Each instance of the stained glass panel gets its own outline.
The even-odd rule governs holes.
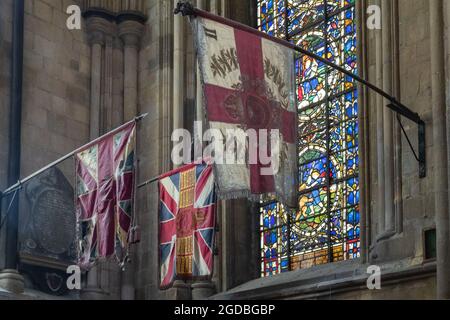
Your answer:
[[[298,101],[299,173],[299,210],[287,213],[283,206],[272,197],[264,200],[260,211],[261,223],[261,238],[262,276],[267,276],[291,270],[337,261],[358,258],[360,253],[359,175],[358,98],[356,87],[353,79],[306,55],[298,55],[295,66]],[[357,74],[356,36],[354,0],[258,0],[258,29],[268,34],[288,40]]]

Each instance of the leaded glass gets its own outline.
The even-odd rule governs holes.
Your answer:
[[[274,197],[265,198],[260,208],[261,226],[261,238],[262,276],[267,276],[287,271],[331,262],[357,258],[360,253],[360,241],[358,129],[358,95],[353,79],[308,56],[298,55],[295,66],[298,101],[299,173],[299,209],[289,213]],[[258,28],[268,34],[288,40],[353,72],[357,72],[355,15],[354,0],[258,0]]]

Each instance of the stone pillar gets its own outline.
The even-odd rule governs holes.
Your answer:
[[[173,60],[173,130],[183,128],[184,93],[184,87],[185,83],[184,78],[184,60],[185,56],[184,35],[184,29],[185,18],[180,14],[173,16],[174,22],[174,37]],[[176,7],[178,0],[174,0],[174,6]]]
[[[377,199],[376,203],[378,204],[376,207],[378,219],[378,235],[383,234],[385,229],[385,189],[384,191],[385,184],[384,155],[384,128],[383,124],[384,114],[384,99],[379,95],[376,96],[376,110],[377,144]],[[382,43],[382,35],[380,30],[374,30],[376,33],[376,84],[378,87],[382,87],[383,81],[383,62],[382,58],[383,54]],[[376,4],[381,6],[381,1],[377,0]]]
[[[123,41],[124,45],[124,120],[127,121],[131,120],[137,116],[138,112],[138,70],[139,54],[140,40],[143,30],[143,25],[137,21],[127,20],[119,24],[119,35]]]
[[[191,300],[192,298],[191,290],[191,286],[185,282],[180,280],[176,280],[173,285],[172,289],[167,290],[167,298],[173,300]]]
[[[86,18],[87,32],[91,39],[91,53],[92,57],[91,74],[91,139],[95,139],[101,134],[121,125],[124,121],[133,119],[138,114],[138,67],[140,40],[147,17],[144,12],[144,4],[143,0],[123,1],[92,0],[84,2],[84,17]],[[116,263],[110,260],[106,262],[99,262],[87,275],[87,288],[81,292],[84,299],[98,299],[113,298],[134,299],[134,274],[132,266],[128,265],[127,271],[121,274]],[[101,288],[105,288],[104,292]]]
[[[430,7],[431,63],[432,114],[433,118],[433,158],[434,176],[435,212],[437,244],[437,299],[450,299],[450,246],[448,190],[448,177],[448,168],[447,143],[446,138],[447,130],[445,121],[446,115],[445,72],[444,24],[443,15],[443,0],[429,0]]]
[[[192,300],[204,300],[212,296],[215,292],[215,284],[210,281],[197,281],[191,285],[192,289]]]
[[[91,87],[90,110],[90,140],[93,140],[99,137],[102,131],[101,111],[102,93],[102,69],[105,40],[105,32],[108,28],[109,21],[99,17],[91,17],[87,19],[87,29],[89,36],[89,40],[91,47]],[[82,289],[80,294],[82,299],[87,300],[98,300],[105,299],[107,295],[99,286],[99,270],[97,265],[89,270],[87,274],[86,288]]]
[[[228,0],[221,0],[221,16],[226,17],[228,13]]]
[[[391,233],[395,231],[394,189],[394,151],[393,128],[393,113],[390,109],[386,107],[390,101],[384,100],[383,105],[384,157],[384,169],[385,179],[383,188],[385,193],[385,221],[384,232]],[[382,37],[383,59],[383,90],[392,95],[393,60],[392,62],[392,45],[392,0],[382,0]]]
[[[197,61],[197,71],[196,92],[196,121],[203,121],[203,95],[201,83],[201,79],[199,67],[198,62],[198,58]],[[197,9],[204,9],[204,0],[197,0],[196,5]]]
[[[358,96],[360,108],[359,107],[358,117],[360,142],[359,147],[359,155],[360,161],[359,165],[360,177],[361,182],[360,187],[361,236],[361,258],[364,263],[368,261],[368,249],[370,245],[370,217],[369,213],[370,209],[369,201],[370,197],[370,170],[368,158],[368,130],[369,126],[367,122],[368,94],[368,89],[358,82]],[[355,3],[356,13],[356,25],[358,44],[357,52],[358,50],[359,73],[363,78],[367,78],[367,65],[365,41],[366,33],[364,15],[365,17],[366,0],[362,0]]]
[[[116,128],[117,127],[124,123],[124,68],[123,45],[122,40],[117,37],[114,39],[113,50],[113,84],[112,91],[113,89],[112,114],[112,127]]]
[[[395,187],[394,192],[394,208],[396,223],[396,233],[400,235],[403,231],[403,207],[402,164],[402,131],[399,123],[394,118],[394,135],[393,139],[394,147],[394,183]],[[392,93],[400,102],[402,99],[401,95],[400,76],[400,49],[399,16],[399,0],[392,0],[392,14],[393,18],[392,20],[393,66],[393,74]]]
[[[112,124],[112,120],[113,104],[112,100],[113,90],[113,36],[109,34],[105,36],[105,46],[103,64],[104,68],[103,72],[102,101],[102,105],[101,120],[102,124],[100,132],[104,134],[113,129]]]
[[[221,0],[210,0],[210,12],[216,15],[220,14],[219,13]]]
[[[197,281],[191,285],[192,291],[192,300],[203,300],[211,296],[215,293],[215,286],[213,282],[208,280],[209,281]],[[203,100],[203,95],[201,83],[200,72],[197,59],[197,70],[196,93],[196,121],[204,123]],[[204,9],[204,0],[197,0],[196,5],[197,9]],[[218,265],[215,262],[214,265]],[[199,137],[201,142],[201,137]],[[216,260],[216,257],[213,258]]]
[[[123,90],[124,94],[123,98],[124,104],[124,108],[123,115],[124,121],[130,121],[138,115],[138,76],[139,54],[140,42],[144,27],[142,23],[131,20],[127,20],[120,23],[118,29],[119,35],[123,42],[124,50],[123,58],[124,64],[124,85]],[[130,251],[131,263],[126,265],[126,269],[122,272],[121,289],[121,300],[134,300],[135,296],[134,271],[135,267],[134,263],[138,259],[134,259],[136,254],[133,248]]]
[[[90,139],[93,140],[100,135],[100,108],[101,96],[100,92],[101,86],[101,73],[102,53],[102,49],[104,41],[103,33],[99,31],[92,32],[90,37],[91,49],[91,86],[90,109]]]

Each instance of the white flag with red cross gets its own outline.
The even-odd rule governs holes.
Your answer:
[[[295,63],[293,50],[264,36],[219,21],[197,16],[192,21],[203,88],[206,116],[209,128],[222,132],[225,149],[233,145],[238,153],[245,151],[246,156],[245,161],[215,163],[216,177],[219,197],[225,199],[243,197],[253,197],[265,194],[276,194],[286,205],[295,206],[297,173],[297,127],[295,81]],[[231,133],[244,136],[235,140]]]

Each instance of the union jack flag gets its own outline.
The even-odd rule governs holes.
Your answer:
[[[76,154],[76,178],[77,184],[76,207],[77,212],[79,265],[85,268],[91,267],[98,258],[107,258],[114,255],[122,263],[126,260],[128,255],[129,235],[132,224],[132,218],[134,194],[136,126],[133,121],[106,135],[97,142],[87,145],[83,150]]]
[[[212,275],[213,267],[213,255],[216,202],[213,171],[211,165],[205,164],[191,164],[168,173],[159,178],[160,206],[160,231],[159,235],[160,251],[160,285],[161,289],[169,288],[176,279],[199,279],[208,278]]]

